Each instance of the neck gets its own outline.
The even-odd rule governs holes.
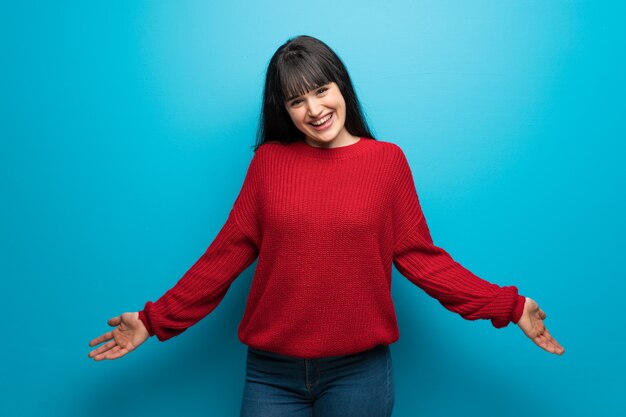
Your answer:
[[[306,143],[313,147],[326,148],[333,148],[346,146],[354,144],[359,141],[360,138],[358,136],[354,136],[350,134],[346,131],[339,135],[335,138],[327,142],[318,141],[305,136]]]

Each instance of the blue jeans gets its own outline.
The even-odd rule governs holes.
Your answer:
[[[241,417],[385,417],[391,416],[394,400],[393,372],[389,345],[379,345],[369,350],[350,355],[311,359],[305,359],[248,348],[246,363],[246,377],[241,408]]]

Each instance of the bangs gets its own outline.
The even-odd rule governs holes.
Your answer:
[[[317,62],[311,59],[307,56],[298,55],[292,56],[285,60],[279,71],[283,102],[305,94],[309,91],[336,80],[331,70],[321,62]]]

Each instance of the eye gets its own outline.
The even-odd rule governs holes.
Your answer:
[[[318,94],[321,94],[325,92],[329,89],[329,88],[325,86],[320,88],[317,91]]]
[[[300,99],[295,99],[290,102],[290,106],[293,107],[294,107],[300,104],[303,101]]]

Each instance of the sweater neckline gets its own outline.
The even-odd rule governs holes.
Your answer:
[[[367,147],[367,142],[372,140],[361,136],[358,141],[352,144],[343,146],[330,148],[320,147],[316,147],[309,144],[304,140],[300,140],[292,144],[299,152],[307,156],[322,159],[339,159],[348,157],[360,153],[363,149]]]

